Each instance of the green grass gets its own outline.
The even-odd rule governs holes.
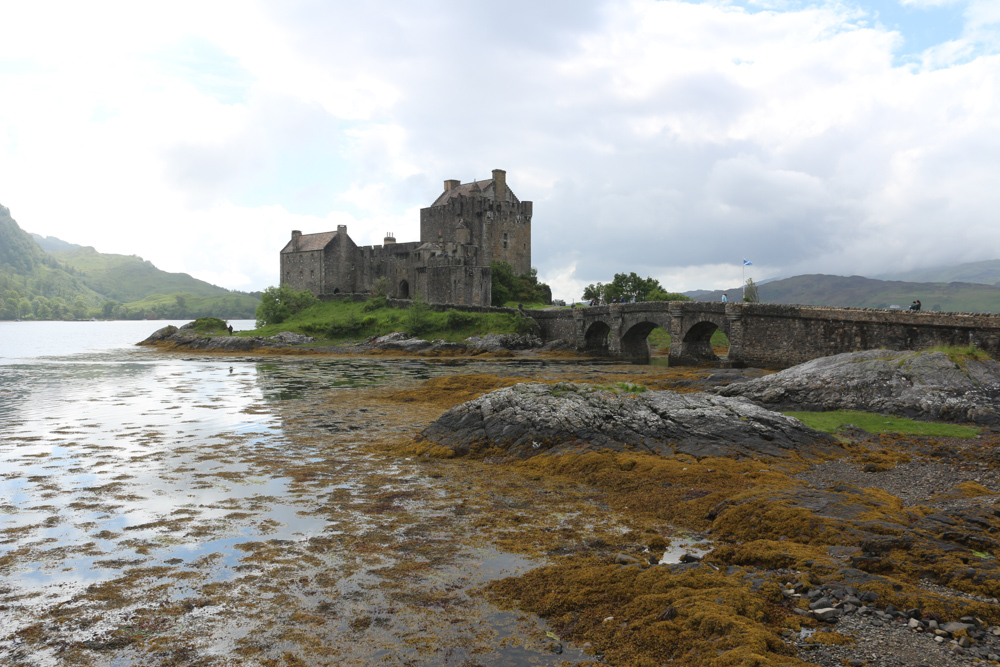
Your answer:
[[[284,331],[291,331],[322,339],[315,345],[344,343],[400,331],[426,339],[442,339],[449,342],[457,342],[469,337],[495,333],[524,333],[530,326],[530,321],[518,315],[502,313],[469,313],[457,311],[436,312],[424,307],[400,309],[384,307],[384,300],[373,299],[365,302],[332,301],[315,305],[279,324],[268,325],[243,334],[268,336]]]
[[[193,330],[197,333],[205,336],[224,335],[228,335],[228,325],[223,320],[213,317],[203,317],[195,320]]]
[[[539,309],[546,309],[550,307],[549,304],[539,302],[537,303],[533,303],[514,301],[509,301],[504,304],[504,307],[511,308],[517,308],[519,304],[526,310]]]
[[[669,350],[671,338],[667,331],[657,326],[649,335],[648,340],[650,345],[655,349],[659,349],[665,351]],[[713,334],[711,340],[713,347],[718,346],[729,347],[729,342],[728,338],[723,331],[717,329]]]
[[[962,365],[966,359],[970,359],[978,361],[984,361],[992,359],[989,354],[973,345],[963,347],[938,345],[920,350],[920,352],[942,352],[946,354],[950,360],[957,364]]]
[[[836,433],[847,425],[854,425],[870,433],[897,433],[908,435],[971,438],[979,434],[979,430],[975,428],[952,424],[919,421],[903,417],[889,416],[866,412],[856,411],[805,412],[790,411],[783,414],[799,419],[809,428],[830,433]]]

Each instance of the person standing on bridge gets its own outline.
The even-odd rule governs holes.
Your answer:
[[[728,298],[726,293],[723,293],[721,300],[722,303],[726,303],[728,302]]]

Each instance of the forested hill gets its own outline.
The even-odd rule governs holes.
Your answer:
[[[47,253],[32,236],[21,229],[6,207],[0,206],[0,319],[88,319],[94,317],[121,319],[192,318],[204,316],[227,318],[253,318],[259,300],[256,296],[231,292],[184,274],[163,272],[137,256],[105,255],[92,248],[73,245],[52,237],[40,237],[47,247],[64,248]]]
[[[878,280],[859,276],[802,275],[758,285],[760,301],[768,303],[851,307],[886,308],[894,304],[906,308],[915,300],[920,300],[924,310],[938,310],[954,312],[1000,312],[1000,287],[984,284],[964,282],[937,283]],[[700,301],[720,301],[723,291],[699,292],[695,298]],[[740,301],[741,289],[737,287],[727,291],[730,301]]]
[[[167,294],[182,292],[202,296],[215,296],[229,294],[228,290],[194,278],[186,273],[171,273],[163,271],[141,257],[99,253],[92,247],[78,247],[73,250],[59,250],[48,253],[66,265],[81,272],[87,286],[111,299],[122,302],[137,301],[153,294]]]

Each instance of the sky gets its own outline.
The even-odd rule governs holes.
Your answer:
[[[501,4],[456,0],[291,1],[0,2],[0,201],[26,231],[149,260],[163,270],[183,272],[230,289],[257,290],[278,283],[278,253],[294,230],[315,234],[343,224],[358,245],[378,244],[389,231],[401,242],[419,240],[419,210],[435,200],[447,179],[483,180],[500,167],[518,198],[534,201],[532,263],[557,298],[578,298],[585,286],[627,271],[657,278],[668,291],[732,288],[742,281],[744,257],[753,263],[746,275],[758,281],[807,273],[867,275],[1000,258],[1000,0],[725,0],[689,1],[509,0]]]

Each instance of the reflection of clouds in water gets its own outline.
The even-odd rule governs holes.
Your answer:
[[[299,538],[322,530],[326,521],[300,515],[288,494],[287,479],[259,478],[243,455],[284,440],[277,420],[257,407],[263,397],[253,372],[230,372],[234,359],[187,359],[124,352],[0,366],[0,387],[19,387],[19,401],[0,393],[4,422],[12,425],[0,448],[0,529],[20,529],[16,539],[0,546],[0,554],[21,549],[18,567],[4,573],[8,583],[23,592],[59,586],[61,599],[83,586],[117,577],[127,566],[160,564],[175,557],[186,563],[219,552],[214,566],[222,579],[232,578],[231,568],[241,556],[232,546],[251,539]],[[255,507],[237,521],[227,517],[245,501],[255,500]],[[218,477],[229,472],[235,479]]]

